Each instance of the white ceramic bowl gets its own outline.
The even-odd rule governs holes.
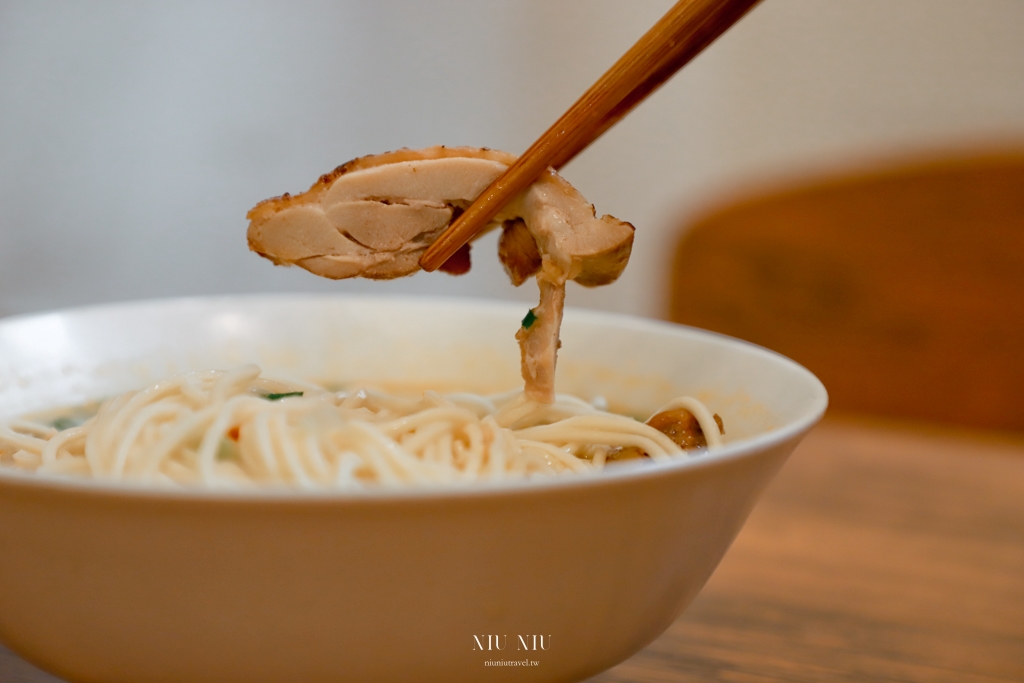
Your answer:
[[[565,318],[558,388],[588,397],[598,393],[640,415],[676,395],[695,394],[725,418],[728,444],[714,454],[584,476],[456,489],[413,489],[360,495],[152,490],[0,472],[0,640],[27,659],[71,681],[114,683],[382,681],[482,681],[494,676],[525,681],[582,680],[629,657],[665,630],[699,591],[736,535],[762,490],[826,407],[826,391],[811,373],[777,354],[725,337],[653,321],[573,310]],[[366,378],[486,392],[519,386],[515,333],[525,309],[520,305],[449,300],[294,296],[170,300],[89,308],[0,321],[0,418],[80,402],[132,388],[172,372],[250,362],[332,382]],[[488,661],[519,661],[514,674],[499,674]]]

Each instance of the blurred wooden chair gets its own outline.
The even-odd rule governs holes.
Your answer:
[[[671,286],[671,319],[755,342],[793,358],[817,374],[828,388],[834,409],[1024,432],[1024,151],[926,160],[834,177],[743,200],[707,213],[686,226],[674,259]]]

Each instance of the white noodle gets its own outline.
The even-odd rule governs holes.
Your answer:
[[[682,453],[671,437],[635,419],[607,413],[576,397],[558,395],[554,404],[536,403],[518,392],[487,396],[425,392],[420,399],[389,395],[366,389],[336,395],[306,382],[263,378],[258,367],[249,364],[229,371],[205,371],[174,377],[103,403],[95,417],[76,427],[62,431],[22,418],[0,425],[0,464],[36,472],[144,482],[167,486],[194,485],[229,488],[279,483],[309,489],[337,489],[536,476],[601,470],[622,448],[634,448],[659,461]],[[722,443],[711,411],[696,399],[685,397],[672,401],[661,410],[687,408],[697,419],[712,449]]]

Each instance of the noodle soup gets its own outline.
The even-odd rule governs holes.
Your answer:
[[[520,391],[488,396],[466,393],[443,395],[429,390],[416,398],[362,388],[334,393],[312,383],[267,378],[256,365],[244,365],[232,370],[185,373],[105,402],[91,416],[87,410],[61,411],[48,421],[23,418],[0,424],[0,464],[38,473],[134,481],[158,485],[199,485],[234,488],[265,484],[288,484],[304,488],[334,488],[463,483],[489,479],[595,472],[611,462],[634,459],[664,460],[682,455],[684,449],[721,446],[720,419],[694,398],[683,397],[660,409],[648,423],[608,412],[578,398],[559,394],[553,403],[535,403]]]
[[[694,396],[722,417],[730,437],[721,447],[580,473],[479,478],[470,484],[371,485],[346,491],[317,484],[189,485],[0,470],[0,640],[21,656],[67,680],[142,683],[246,681],[324,683],[341,680],[479,682],[490,653],[473,650],[473,634],[544,634],[551,648],[534,656],[541,664],[515,673],[518,680],[540,682],[584,680],[630,656],[661,633],[696,595],[743,524],[757,497],[826,406],[825,391],[810,373],[775,353],[717,335],[635,318],[569,310],[562,336],[559,387],[587,400],[569,407],[588,420],[598,395],[631,414],[649,416],[677,396]],[[266,424],[272,440],[306,414],[306,404],[333,411],[371,378],[383,386],[437,387],[445,393],[428,398],[423,410],[466,410],[482,424],[491,408],[452,392],[460,388],[491,401],[495,423],[509,399],[499,391],[521,386],[512,335],[522,316],[521,305],[417,299],[281,296],[183,300],[116,305],[0,321],[0,420],[151,388],[167,377],[193,377],[194,387],[165,394],[186,405],[186,392],[219,393],[219,401],[272,408]],[[132,411],[112,435],[138,431],[141,456],[154,455],[139,411],[178,408],[153,402]],[[318,377],[334,390],[321,397],[286,377]],[[278,379],[253,378],[252,362]],[[537,424],[511,425],[524,438]],[[131,448],[122,467],[133,473]],[[189,410],[204,410],[198,395]],[[424,401],[421,392],[401,401]]]

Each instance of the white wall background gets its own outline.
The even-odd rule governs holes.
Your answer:
[[[321,281],[302,270],[276,268],[245,249],[245,211],[261,198],[306,188],[318,175],[355,156],[406,146],[468,143],[521,151],[671,5],[669,0],[321,2],[84,2],[0,0],[0,314],[153,296],[292,290],[438,293],[534,300],[532,287],[511,288],[493,255],[494,239],[476,246],[473,273],[462,278],[428,273],[389,283]],[[656,315],[663,311],[663,284],[679,218],[740,187],[904,152],[1004,141],[1024,147],[1024,3],[1019,0],[767,0],[564,172],[603,213],[611,213],[638,226],[633,262],[622,279],[608,288],[570,291],[569,304]]]

